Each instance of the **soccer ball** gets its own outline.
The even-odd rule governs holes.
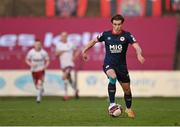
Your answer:
[[[109,114],[110,116],[117,117],[121,115],[122,113],[122,109],[121,105],[117,104],[115,104],[115,105],[108,108]]]

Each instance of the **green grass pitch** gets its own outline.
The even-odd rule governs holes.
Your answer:
[[[124,112],[120,117],[114,118],[110,117],[107,113],[107,109],[108,105],[107,102],[107,98],[81,98],[78,100],[72,99],[68,101],[63,101],[61,97],[44,97],[42,102],[38,105],[35,101],[35,97],[0,97],[0,126],[7,125],[15,125],[20,126],[18,125],[35,126],[41,125],[52,126],[50,125],[57,126],[61,126],[65,125],[72,126],[90,126],[88,125],[95,126],[118,126],[127,125],[134,126],[139,125],[143,126],[150,125],[157,125],[155,126],[166,125],[170,126],[179,125],[180,127],[180,98],[158,98],[160,97],[152,98],[134,98],[133,102],[133,106],[136,112],[136,118],[132,119],[128,118]],[[124,100],[121,98],[116,98],[117,102],[120,103],[124,108]]]

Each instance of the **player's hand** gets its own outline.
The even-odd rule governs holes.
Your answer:
[[[31,63],[30,66],[34,68],[38,67],[37,66],[37,64]]]
[[[45,71],[48,67],[46,64],[44,67],[44,69]]]
[[[145,62],[145,58],[141,55],[139,55],[141,54],[137,55],[137,57],[141,64],[143,64]]]
[[[58,56],[58,57],[62,55],[62,54],[66,52],[65,50],[63,51],[58,51],[56,52],[56,56]]]
[[[89,59],[87,54],[82,52],[82,57],[84,61],[87,61]]]
[[[71,59],[75,62],[77,58],[75,57],[74,57]]]

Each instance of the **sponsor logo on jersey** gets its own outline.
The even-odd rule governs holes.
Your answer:
[[[109,45],[110,52],[113,53],[121,53],[122,51],[122,45],[120,44],[118,45]]]

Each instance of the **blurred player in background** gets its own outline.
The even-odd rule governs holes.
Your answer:
[[[33,47],[28,53],[26,57],[26,62],[30,67],[32,74],[33,79],[35,86],[35,87],[37,90],[37,97],[36,99],[37,103],[40,103],[42,96],[42,95],[44,91],[43,85],[44,81],[45,71],[49,64],[50,63],[48,54],[42,47],[42,45],[40,41],[38,40],[37,39],[34,45],[34,49]]]
[[[78,98],[79,98],[78,91],[76,83],[72,78],[72,74],[71,73],[74,68],[75,64],[74,65],[74,60],[77,58],[80,53],[80,52],[77,48],[75,44],[71,43],[68,42],[67,39],[68,36],[66,32],[62,32],[61,35],[61,42],[56,45],[56,54],[59,58],[61,65],[62,70],[63,72],[64,88],[65,91],[64,100],[68,100],[69,99],[68,94],[68,85],[70,85],[73,89],[75,93],[75,97]]]
[[[131,44],[134,49],[135,49],[139,62],[143,64],[145,60],[143,56],[142,57],[142,52],[141,48],[132,34],[128,32],[123,30],[122,27],[124,20],[124,18],[120,15],[114,15],[111,20],[112,26],[112,30],[106,31],[105,31],[99,35],[96,39],[91,40],[83,50],[82,53],[84,60],[87,60],[87,56],[86,52],[98,42],[105,42],[105,48],[106,52],[104,62],[103,69],[109,80],[108,89],[109,98],[110,104],[108,108],[109,112],[110,113],[111,113],[111,109],[116,105],[115,101],[116,85],[116,80],[118,80],[122,87],[124,92],[124,96],[126,107],[125,113],[126,112],[128,116],[128,117],[132,118],[136,117],[134,112],[131,108],[132,101],[132,97],[130,85],[130,79],[126,62],[126,53],[128,48],[128,44]]]

